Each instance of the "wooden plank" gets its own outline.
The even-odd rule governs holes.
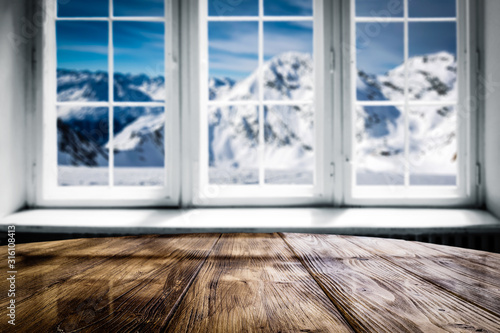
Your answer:
[[[353,332],[327,297],[277,234],[240,234],[232,235],[226,234],[220,239],[167,327],[167,332],[335,332]]]
[[[478,263],[492,268],[500,271],[500,254],[488,252],[477,250],[454,247],[445,246],[428,243],[422,243],[423,246],[433,249],[452,256],[459,256],[464,259]]]
[[[17,327],[20,331],[35,332],[41,328],[45,331],[60,332],[78,331],[83,332],[159,332],[171,316],[182,295],[186,292],[220,235],[186,235],[182,236],[164,236],[151,238],[138,247],[133,244],[127,253],[129,239],[122,240],[120,245],[114,245],[122,249],[119,255],[115,255],[104,262],[70,278],[62,283],[55,284],[38,294],[18,304]],[[93,259],[80,256],[82,262]]]
[[[129,253],[146,242],[150,242],[155,236],[142,237],[96,238],[68,240],[49,242],[16,245],[16,263],[17,277],[20,284],[16,294],[16,301],[20,302],[36,293],[42,292],[54,284],[62,283],[74,275],[79,274],[108,260],[112,257],[121,253]],[[0,308],[4,308],[9,302],[7,293],[0,293]],[[0,259],[3,263],[7,263],[7,250],[5,246]],[[7,282],[2,279],[1,283],[2,289]],[[28,281],[30,283],[22,283]]]
[[[500,317],[495,315],[440,288],[375,255],[348,241],[345,237],[325,235],[284,234],[284,238],[307,268],[356,330],[366,332],[500,332]]]
[[[400,267],[429,281],[463,298],[500,315],[500,271],[487,266],[464,259],[458,255],[450,255],[422,245],[421,243],[413,242],[364,237],[348,237],[347,240],[359,246],[392,262]],[[453,249],[459,253],[461,249]]]

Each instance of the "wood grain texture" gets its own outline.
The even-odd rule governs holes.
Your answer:
[[[411,274],[415,274],[440,287],[489,310],[500,316],[500,272],[488,266],[467,260],[459,256],[446,254],[435,249],[424,246],[420,243],[406,241],[364,237],[348,237],[348,241],[357,245],[372,253],[380,256],[406,270]]]
[[[311,273],[355,329],[360,332],[500,332],[500,317],[489,312],[444,290],[384,259],[348,241],[349,237],[322,235],[284,234],[283,237]]]
[[[104,257],[106,260],[82,272],[78,272],[61,283],[53,283],[18,304],[16,329],[25,332],[159,332],[168,321],[181,297],[185,292],[203,264],[220,235],[185,235],[179,236],[145,237],[120,240],[120,244],[114,243],[114,255],[108,258],[109,252],[104,249],[98,254],[94,252],[94,246],[89,253],[82,252],[78,257],[82,265],[89,266],[85,261],[93,261],[97,257]],[[47,267],[41,275],[51,277],[60,273],[53,267]],[[28,288],[32,280],[19,279],[18,290]],[[60,253],[61,257],[65,257],[65,253]]]
[[[478,250],[468,249],[461,248],[448,246],[442,246],[434,244],[428,243],[420,243],[424,246],[441,252],[455,257],[459,257],[474,262],[488,266],[500,272],[500,254],[496,253],[487,252]],[[500,242],[500,240],[496,241]]]
[[[214,248],[210,256],[177,310],[167,329],[168,332],[350,332],[351,329],[327,297],[287,247],[277,234],[237,234],[223,236]]]
[[[16,301],[20,302],[36,293],[41,293],[52,285],[64,283],[68,279],[91,268],[104,263],[115,255],[132,253],[146,242],[150,242],[153,237],[122,237],[118,238],[108,238],[80,239],[16,245],[16,268],[18,272],[17,277],[19,281],[29,281],[16,291]],[[9,302],[7,293],[0,293],[0,306],[2,310]],[[7,251],[2,251],[0,258],[2,264],[7,263]],[[2,278],[1,282],[2,290],[6,282]]]
[[[449,255],[416,242],[365,237],[351,237],[346,239],[374,254],[378,255],[411,273],[419,276],[434,284],[463,298],[487,309],[500,316],[500,280],[499,271],[487,266],[456,256]]]

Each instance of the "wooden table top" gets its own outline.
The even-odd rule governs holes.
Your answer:
[[[0,331],[37,332],[322,332],[500,332],[500,255],[479,251],[397,240],[329,235],[289,234],[194,234],[186,235],[148,236],[82,239],[16,245],[16,327],[9,325],[6,308],[9,304],[8,281],[2,277],[0,299]],[[2,263],[7,262],[6,246],[1,249]],[[7,276],[5,263],[2,276]]]

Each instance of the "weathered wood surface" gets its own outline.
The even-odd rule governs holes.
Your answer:
[[[31,297],[36,293],[40,293],[54,284],[59,284],[74,276],[111,259],[118,254],[124,255],[131,254],[154,237],[122,237],[118,238],[106,238],[80,239],[16,245],[16,268],[18,272],[17,277],[19,281],[30,281],[16,291],[16,301],[20,302],[26,298]],[[0,293],[0,307],[2,308],[7,305],[9,301],[7,293]],[[0,258],[2,264],[7,262],[7,251],[2,251]],[[6,282],[2,279],[2,284]]]
[[[349,237],[347,240],[371,252],[380,256],[404,269],[409,273],[422,277],[428,281],[445,289],[493,312],[500,316],[500,272],[488,266],[453,255],[446,254],[430,247],[423,246],[422,243],[374,238]]]
[[[70,240],[17,245],[16,250],[16,327],[7,324],[6,307],[8,303],[6,274],[7,246],[0,247],[0,258],[4,274],[0,281],[0,332],[296,332],[500,332],[500,255],[479,251],[404,241],[357,237],[297,234],[196,234],[171,236],[145,236]]]
[[[167,331],[176,332],[352,332],[349,326],[312,278],[283,242],[277,234],[242,234],[232,235],[228,234],[222,237],[212,252],[170,323]]]
[[[454,257],[466,259],[470,261],[482,264],[491,267],[496,270],[500,271],[500,253],[493,253],[477,250],[460,248],[456,247],[438,245],[429,243],[420,243],[422,245],[444,253]],[[500,239],[496,241],[500,242]]]
[[[322,235],[285,234],[284,238],[300,259],[355,329],[364,332],[500,332],[500,317],[489,312],[447,291],[440,288],[394,264],[348,241],[349,237]]]
[[[16,329],[23,332],[71,332],[76,330],[86,332],[159,332],[169,319],[177,303],[203,264],[220,235],[189,235],[183,236],[142,237],[142,246],[138,246],[130,239],[123,240],[120,245],[120,250],[108,260],[81,273],[76,274],[60,283],[52,284],[39,293],[20,302],[17,307]],[[19,279],[19,291],[29,285],[29,281]],[[87,260],[93,260],[94,254],[87,259],[84,252],[79,255],[84,265]],[[59,272],[51,269],[45,272],[48,276]],[[107,258],[107,252],[103,251],[101,255]],[[19,266],[18,271],[22,272],[24,268]]]

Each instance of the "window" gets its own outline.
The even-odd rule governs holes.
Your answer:
[[[199,157],[199,205],[207,201],[213,203],[247,203],[253,200],[240,201],[236,198],[282,198],[299,197],[312,203],[319,198],[322,190],[323,168],[317,167],[323,161],[325,145],[319,140],[318,129],[321,125],[322,111],[318,109],[318,98],[321,94],[321,76],[315,75],[324,68],[317,55],[323,48],[318,38],[323,30],[321,19],[322,1],[304,0],[256,0],[229,2],[214,0],[200,1],[200,80]],[[203,198],[203,192],[217,193],[217,198]]]
[[[465,2],[452,0],[435,1],[363,0],[353,0],[351,31],[352,49],[350,98],[352,102],[350,148],[351,154],[349,192],[352,199],[411,198],[438,198],[465,197],[469,181],[466,170],[468,163],[468,143],[470,123],[468,104],[459,97],[467,95],[466,40],[462,27],[466,20],[459,21]]]
[[[42,105],[36,172],[37,177],[36,202],[43,206],[95,206],[328,205],[461,205],[474,203],[476,194],[473,173],[477,160],[475,152],[475,112],[467,98],[474,89],[473,19],[469,18],[475,4],[467,0],[344,0],[340,1],[318,0],[87,0],[49,1],[44,27],[41,67],[37,72],[44,84],[39,98]]]
[[[173,76],[167,69],[171,61],[171,40],[173,32],[172,7],[162,0],[139,1],[135,0],[74,0],[53,2],[54,14],[48,27],[53,33],[50,39],[54,52],[49,51],[45,63],[47,70],[45,97],[46,104],[45,113],[43,196],[78,200],[93,199],[107,200],[122,199],[135,199],[168,203],[176,187],[173,173],[176,168],[173,162],[176,138],[173,129],[177,117],[173,110],[176,98],[171,87]]]

